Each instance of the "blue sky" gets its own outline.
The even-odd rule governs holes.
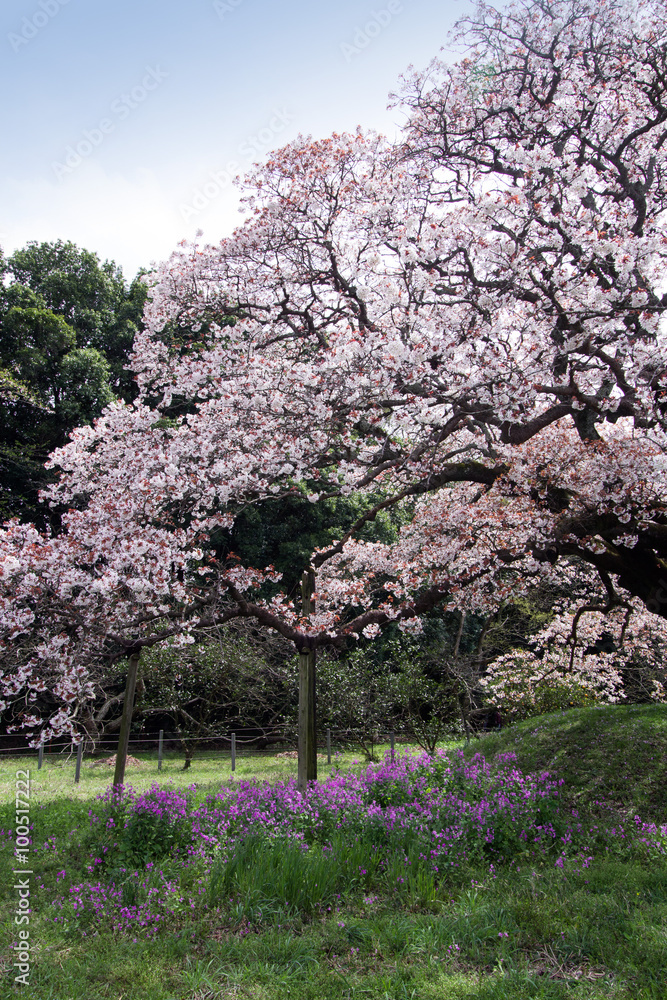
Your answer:
[[[387,110],[387,96],[410,63],[422,69],[447,43],[447,34],[456,19],[471,9],[470,0],[339,0],[335,3],[295,0],[4,0],[0,12],[0,70],[3,100],[0,162],[0,243],[7,253],[31,240],[68,239],[120,264],[129,279],[142,267],[167,256],[181,238],[191,238],[200,227],[206,240],[216,242],[242,220],[237,210],[238,194],[227,178],[301,133],[318,137],[362,126],[395,135],[401,113]]]

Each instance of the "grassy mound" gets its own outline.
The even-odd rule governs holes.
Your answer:
[[[429,846],[421,835],[400,849],[383,850],[390,863],[380,873],[375,855],[364,854],[365,827],[336,826],[327,845],[319,842],[306,854],[289,841],[265,843],[260,834],[240,840],[237,835],[261,790],[237,781],[229,787],[245,810],[220,810],[220,821],[228,822],[232,854],[157,857],[158,838],[150,839],[152,811],[142,806],[131,866],[122,858],[101,859],[114,828],[88,822],[88,809],[99,812],[100,803],[50,795],[45,803],[32,803],[30,984],[19,987],[12,980],[16,891],[9,878],[0,883],[0,967],[5,973],[0,1000],[188,1000],[408,1000],[667,1000],[667,854],[633,837],[633,814],[666,823],[667,706],[577,709],[534,719],[471,742],[465,755],[514,753],[524,774],[547,771],[564,780],[560,793],[583,813],[591,806],[596,834],[583,851],[573,842],[555,851],[523,850],[501,861],[479,853],[432,879]],[[398,815],[403,805],[401,780],[360,782],[358,768],[349,767],[317,792],[300,828],[307,833],[333,792],[351,818],[354,804],[345,789],[358,787],[366,806],[383,802]],[[154,825],[161,837],[178,830],[180,791],[163,787],[146,800],[163,802],[168,829]],[[13,802],[0,809],[0,839],[6,871],[13,868]],[[455,787],[467,803],[475,800],[475,784],[460,759],[454,754],[465,779]],[[296,820],[301,812],[283,791],[284,816]],[[197,787],[192,806],[208,804],[208,790]],[[624,817],[622,823],[594,804],[601,799]],[[420,789],[421,800],[435,792],[430,776]],[[411,788],[418,761],[404,761]],[[500,758],[490,772],[494,787],[504,764]],[[485,793],[480,818],[486,825],[490,803]],[[432,830],[431,815],[424,814],[424,834]],[[125,915],[124,922],[115,917],[114,899]],[[269,825],[269,812],[259,812],[262,827]],[[141,861],[142,848],[156,860]],[[381,852],[384,841],[371,839]]]
[[[467,755],[481,752],[488,758],[510,751],[516,753],[518,766],[526,773],[548,771],[564,780],[563,793],[575,806],[588,807],[599,801],[605,802],[625,818],[639,814],[642,819],[665,822],[667,818],[667,705],[650,704],[626,706],[613,705],[574,709],[529,719],[500,731],[484,734],[479,741],[474,739],[466,749]]]

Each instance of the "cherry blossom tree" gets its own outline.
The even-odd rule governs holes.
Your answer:
[[[38,532],[33,526],[10,522],[0,533],[0,650],[3,670],[1,710],[8,710],[15,726],[31,734],[34,746],[66,733],[76,742],[87,736],[94,742],[107,712],[114,702],[123,702],[123,715],[114,783],[122,785],[140,652],[168,638],[175,643],[192,643],[192,630],[206,625],[212,618],[222,624],[227,616],[211,607],[211,592],[206,594],[191,581],[184,585],[184,566],[198,554],[194,549],[186,554],[182,536],[156,528],[137,535],[130,520],[123,525],[122,511],[90,503],[84,512],[71,511],[64,519],[66,530],[56,538]],[[108,698],[101,681],[114,659],[129,657],[128,680],[124,697]],[[95,714],[92,705],[101,697],[104,703]]]
[[[501,12],[483,3],[457,29],[464,59],[407,76],[396,103],[408,116],[399,144],[362,132],[317,141],[301,138],[256,167],[244,181],[246,223],[217,246],[184,245],[152,275],[145,330],[136,338],[133,364],[140,392],[135,405],[115,404],[52,457],[62,476],[50,493],[52,503],[87,503],[108,517],[109,530],[150,549],[151,532],[159,532],[170,565],[182,566],[184,588],[207,589],[220,613],[252,617],[293,641],[303,655],[305,692],[313,687],[315,649],[360,634],[371,636],[390,621],[418,631],[420,615],[445,599],[450,607],[487,608],[582,565],[589,567],[590,602],[611,611],[635,599],[653,614],[667,618],[665,479],[666,348],[661,321],[667,299],[662,290],[666,241],[667,36],[665,0],[524,0]],[[272,567],[247,567],[218,559],[215,540],[247,504],[299,491],[315,504],[323,497],[362,494],[373,501],[354,527],[328,549],[315,552],[306,570],[301,607],[283,592],[266,595]],[[364,527],[387,507],[401,507],[406,522],[394,545],[366,541]]]
[[[584,605],[575,610],[561,608],[547,627],[531,638],[530,648],[515,649],[497,658],[490,666],[480,684],[509,718],[537,714],[571,705],[621,702],[627,698],[627,686],[640,691],[644,700],[666,701],[667,697],[667,681],[664,664],[667,647],[667,623],[648,612],[635,598],[604,615],[604,632],[600,632],[600,609]]]

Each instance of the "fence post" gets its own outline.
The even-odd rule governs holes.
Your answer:
[[[327,761],[328,765],[331,765],[331,730],[327,728]]]
[[[42,768],[43,762],[44,749],[43,745],[39,745],[38,756],[38,770]]]
[[[79,783],[80,779],[80,775],[82,758],[83,746],[83,742],[78,743],[77,752],[76,764],[75,777],[75,783]]]
[[[395,756],[395,733],[392,731],[390,735],[391,757],[391,761],[394,762]]]
[[[158,771],[161,771],[162,767],[163,753],[163,745],[164,729],[159,731],[158,756]]]
[[[233,773],[235,771],[236,763],[236,733],[232,733],[231,738],[231,769]]]

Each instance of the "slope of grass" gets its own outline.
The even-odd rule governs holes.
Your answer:
[[[15,987],[8,944],[14,937],[12,879],[0,880],[0,938],[1,1000],[284,1000],[611,1000],[667,1000],[667,862],[663,856],[646,857],[622,850],[579,861],[574,855],[562,868],[529,854],[497,869],[475,866],[454,872],[427,896],[416,889],[344,892],[311,913],[290,911],[277,900],[223,895],[219,907],[178,912],[153,940],[105,928],[91,934],[89,925],[77,921],[59,922],[56,900],[85,878],[89,859],[84,844],[97,777],[69,798],[71,774],[59,795],[56,774],[34,800],[30,939],[34,949],[29,987]],[[667,706],[585,708],[534,719],[472,742],[466,753],[482,752],[488,757],[512,750],[524,772],[550,771],[565,780],[562,792],[582,810],[604,799],[623,815],[666,821]],[[214,786],[216,773],[177,772],[175,768],[160,777],[181,786],[196,781],[198,793]],[[2,840],[2,864],[7,873],[13,868],[12,843]],[[10,803],[0,807],[0,828],[14,825]],[[269,760],[255,763],[255,777],[269,777]],[[274,763],[276,779],[295,763],[284,759]],[[177,877],[177,863],[167,862],[166,876]],[[229,781],[228,762],[220,778]]]
[[[547,770],[564,779],[563,794],[575,805],[586,808],[600,799],[626,817],[638,814],[644,819],[667,823],[667,705],[650,704],[626,706],[617,705],[574,709],[527,720],[502,730],[484,734],[480,740],[473,740],[466,749],[467,754],[481,752],[488,758],[509,751],[516,753],[518,766],[525,772],[535,773]]]

